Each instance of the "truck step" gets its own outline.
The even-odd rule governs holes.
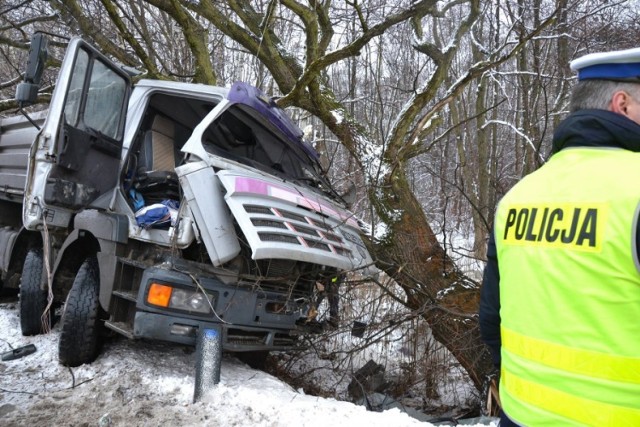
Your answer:
[[[141,269],[145,269],[150,266],[149,265],[143,262],[134,260],[129,258],[121,257],[117,257],[117,261],[122,264],[127,265],[128,265]]]
[[[107,320],[105,322],[105,326],[110,329],[120,334],[125,336],[130,339],[134,339],[133,329],[127,324],[123,322],[112,322]]]
[[[113,295],[124,299],[129,301],[136,302],[137,300],[137,293],[121,290],[114,290],[112,293]]]

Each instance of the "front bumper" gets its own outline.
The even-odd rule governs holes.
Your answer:
[[[190,275],[158,267],[145,269],[137,299],[133,330],[133,337],[160,340],[190,345],[195,345],[198,330],[209,329],[221,330],[223,351],[246,351],[285,350],[294,346],[300,331],[296,323],[301,316],[302,309],[296,301],[288,300],[288,296],[263,290],[256,286],[230,285],[211,277],[198,277],[199,284],[206,292],[214,297],[212,302],[214,313],[202,314],[155,306],[147,302],[148,289],[151,283],[165,284],[173,287],[193,290],[197,288]]]

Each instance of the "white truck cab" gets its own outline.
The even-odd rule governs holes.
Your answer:
[[[35,133],[24,119],[0,122],[0,159],[4,148],[19,141],[26,150],[22,185],[7,181],[0,161],[0,203],[8,207],[0,209],[1,241],[7,248],[0,258],[3,276],[21,272],[21,315],[25,317],[23,334],[40,333],[40,315],[57,302],[66,301],[62,319],[60,361],[71,366],[89,362],[97,355],[100,329],[105,327],[131,338],[150,338],[195,345],[199,329],[219,330],[223,350],[241,352],[279,350],[293,347],[298,335],[310,331],[312,296],[316,283],[329,280],[348,271],[365,271],[373,262],[360,236],[358,221],[339,201],[321,175],[317,152],[303,139],[303,133],[277,105],[257,88],[238,82],[230,88],[143,79],[133,85],[128,74],[80,38],[70,41],[47,112],[32,122],[43,126]],[[33,43],[27,77],[16,98],[26,105],[34,99],[47,43],[40,41]],[[14,205],[21,204],[21,219],[13,218],[18,210]],[[50,288],[54,297],[52,302],[46,296]]]

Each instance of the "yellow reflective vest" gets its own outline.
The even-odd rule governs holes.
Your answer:
[[[504,411],[513,421],[525,426],[640,426],[640,269],[636,245],[636,231],[640,198],[640,154],[620,149],[602,148],[567,148],[554,155],[547,164],[518,183],[500,202],[495,219],[495,235],[500,275],[502,361],[501,368],[500,395]]]

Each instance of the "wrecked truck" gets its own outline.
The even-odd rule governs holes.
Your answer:
[[[46,332],[57,307],[61,307],[59,361],[71,367],[95,360],[103,332],[111,330],[132,339],[148,339],[195,345],[199,330],[218,330],[222,348],[229,352],[263,352],[291,349],[300,335],[310,332],[312,297],[315,284],[371,264],[371,258],[362,241],[357,219],[343,207],[322,177],[316,151],[303,139],[303,133],[279,107],[259,89],[240,82],[229,88],[143,79],[132,85],[130,75],[80,38],[70,40],[47,111],[0,118],[0,270],[4,287],[19,287],[21,332],[27,336]],[[25,79],[15,94],[22,107],[35,102],[47,52],[47,39],[37,33],[32,42]]]

